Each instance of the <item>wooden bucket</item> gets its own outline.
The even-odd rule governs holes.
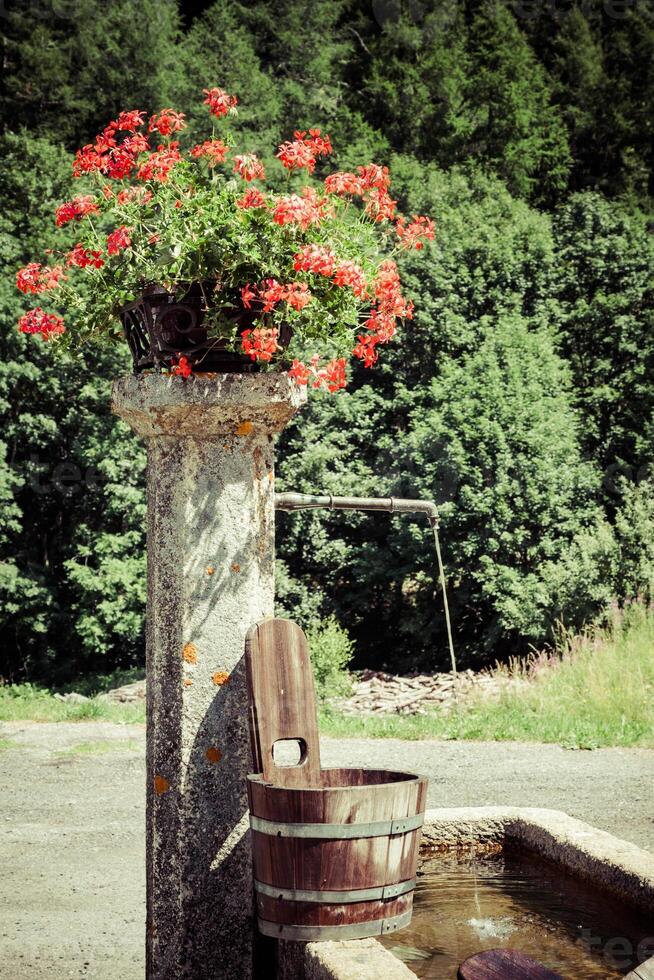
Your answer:
[[[400,929],[410,923],[420,835],[426,800],[427,779],[409,773],[361,769],[321,769],[313,680],[306,639],[298,625],[286,620],[268,620],[250,630],[246,644],[246,660],[251,701],[250,712],[253,755],[260,773],[247,777],[258,924],[261,933],[283,939],[303,941],[345,939],[379,935]],[[293,766],[282,765],[277,761],[274,746],[281,741],[296,743],[300,760]]]

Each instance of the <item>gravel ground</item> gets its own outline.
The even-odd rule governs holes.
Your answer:
[[[0,880],[0,979],[10,980],[59,980],[82,977],[97,980],[140,980],[143,974],[142,936],[144,913],[144,727],[91,722],[70,724],[7,723],[0,725],[0,813],[2,869]],[[430,777],[429,806],[516,805],[556,808],[654,851],[654,750],[608,749],[576,752],[549,745],[457,742],[404,742],[397,740],[323,740],[324,765],[362,765],[419,771]]]

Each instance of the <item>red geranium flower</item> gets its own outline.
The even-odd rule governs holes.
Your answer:
[[[307,284],[296,282],[285,286],[283,298],[294,310],[300,311],[305,308],[312,299],[312,295]]]
[[[425,241],[434,239],[434,222],[426,216],[412,215],[411,221],[407,224],[405,217],[400,217],[396,223],[396,231],[402,248],[421,250],[424,246]]]
[[[248,355],[254,361],[269,362],[274,354],[280,349],[277,340],[279,331],[275,328],[256,328],[243,331],[241,338],[243,352]]]
[[[297,271],[308,271],[329,277],[332,276],[336,262],[336,255],[328,248],[317,245],[305,245],[294,257],[294,269]]]
[[[252,153],[234,157],[234,172],[238,174],[245,180],[249,182],[256,179],[265,180],[265,170],[263,165],[258,159],[256,154]]]
[[[328,192],[340,195],[359,195],[363,193],[363,186],[362,179],[354,174],[346,172],[337,172],[325,178],[325,188]]]
[[[374,188],[368,192],[365,210],[367,214],[377,222],[393,219],[395,212],[396,203],[384,189]]]
[[[79,243],[74,246],[72,251],[67,254],[67,265],[83,268],[90,266],[99,269],[105,264],[100,251],[88,250]]]
[[[390,176],[388,167],[370,163],[365,166],[359,166],[358,169],[360,176],[362,185],[364,189],[371,189],[388,190],[390,186]]]
[[[260,296],[264,303],[262,312],[265,313],[271,312],[277,304],[285,298],[285,288],[276,280],[272,278],[261,283],[264,288],[259,289]]]
[[[192,366],[185,356],[178,355],[178,362],[171,367],[171,374],[175,376],[180,376],[185,379],[192,375],[193,371]]]
[[[131,110],[121,112],[117,120],[113,121],[108,125],[107,130],[112,129],[118,131],[129,131],[134,132],[144,124],[145,112],[140,110]]]
[[[241,289],[241,300],[243,305],[246,309],[250,309],[252,300],[256,299],[257,293],[250,288],[250,283],[248,283],[243,287]]]
[[[341,287],[347,286],[351,288],[355,295],[362,298],[367,296],[367,285],[364,273],[360,266],[352,261],[343,261],[338,264],[334,270],[333,277],[335,284]]]
[[[236,201],[236,206],[240,209],[254,209],[267,207],[267,200],[264,194],[255,188],[249,188],[243,196]]]
[[[65,332],[64,320],[58,315],[45,312],[40,306],[23,315],[19,320],[18,325],[19,331],[24,333],[31,334],[39,333],[44,340],[49,340],[54,336]]]
[[[55,210],[55,218],[57,226],[62,226],[72,220],[79,219],[86,215],[92,215],[99,214],[99,208],[92,195],[77,196],[72,201],[64,203]]]
[[[114,255],[127,248],[132,244],[131,238],[129,232],[132,230],[123,225],[114,230],[107,238],[107,254]]]
[[[288,372],[289,376],[294,378],[301,385],[306,386],[308,381],[312,374],[312,370],[303,363],[297,359],[294,359],[291,367]]]
[[[325,385],[331,393],[335,392],[346,387],[347,382],[345,373],[346,363],[344,358],[339,358],[329,361],[324,368],[315,372],[315,379],[313,382],[313,388],[319,388]]]
[[[167,147],[162,145],[154,152],[140,165],[136,175],[138,179],[145,181],[154,181],[162,183],[166,183],[169,179],[170,172],[181,159],[178,142],[172,141]]]
[[[169,108],[167,109],[162,109],[159,114],[155,114],[151,116],[149,121],[148,132],[158,132],[164,137],[169,136],[173,133],[181,130],[186,127],[185,114]]]
[[[234,111],[238,101],[236,97],[231,95],[219,88],[215,87],[211,89],[204,89],[203,93],[208,97],[204,100],[204,104],[208,105],[210,113],[217,117],[225,116],[229,113]]]
[[[203,141],[203,143],[195,146],[190,150],[190,155],[194,158],[206,157],[210,166],[224,162],[229,149],[227,145],[222,140],[216,139]]]

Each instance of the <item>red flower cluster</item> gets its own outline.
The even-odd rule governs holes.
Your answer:
[[[356,263],[350,260],[338,261],[332,250],[316,245],[309,245],[304,247],[294,257],[294,268],[298,271],[309,271],[327,277],[332,277],[337,286],[351,288],[356,296],[364,298],[368,295],[368,288],[363,269]]]
[[[156,151],[151,153],[147,159],[139,166],[136,177],[144,181],[152,181],[165,183],[169,180],[170,172],[181,159],[178,141],[173,141],[167,146],[160,145]]]
[[[117,120],[113,121],[97,136],[94,144],[89,144],[77,151],[73,164],[73,174],[76,178],[88,173],[99,172],[113,179],[122,179],[128,176],[136,166],[136,159],[140,153],[147,151],[149,147],[146,137],[142,134],[136,132],[144,123],[144,112],[137,110],[120,113]],[[129,132],[134,135],[125,138],[122,143],[118,143],[116,135],[121,132]]]
[[[273,211],[273,221],[280,225],[293,224],[298,226],[303,231],[312,225],[318,225],[325,214],[326,206],[323,198],[319,198],[315,190],[310,187],[305,187],[300,195],[294,194],[280,199]]]
[[[321,136],[321,129],[311,129],[307,135],[306,131],[295,131],[293,141],[284,142],[280,147],[276,156],[282,163],[285,168],[290,170],[306,168],[309,173],[313,173],[317,157],[332,154],[332,147],[329,135]]]
[[[131,245],[130,229],[123,225],[118,228],[107,237],[107,251],[108,255],[115,255],[127,248]]]
[[[178,355],[178,362],[171,367],[170,374],[176,376],[180,376],[185,379],[192,375],[192,366],[185,356]]]
[[[344,358],[337,358],[329,361],[322,369],[318,369],[319,355],[314,355],[307,366],[296,358],[293,362],[288,374],[295,379],[302,385],[307,385],[309,379],[313,377],[312,387],[317,388],[325,387],[332,393],[346,387],[347,382],[345,373],[346,363]]]
[[[63,267],[59,265],[51,267],[42,265],[38,263],[30,263],[16,273],[16,286],[21,292],[36,294],[57,288],[61,281],[66,278]]]
[[[214,166],[225,161],[229,147],[222,140],[216,139],[211,139],[193,147],[190,151],[190,155],[194,158],[198,158],[205,157],[210,166]]]
[[[186,127],[185,114],[181,113],[169,108],[161,110],[159,114],[152,115],[149,122],[148,133],[157,132],[162,136],[166,137],[172,135],[172,133],[179,131]]]
[[[263,208],[267,207],[267,200],[264,194],[255,188],[249,188],[243,196],[236,201],[236,206],[240,209],[246,210],[251,209]]]
[[[248,182],[257,179],[264,180],[266,175],[264,167],[255,154],[251,153],[234,157],[234,172],[238,174]]]
[[[412,215],[411,221],[407,224],[406,219],[401,216],[396,223],[396,231],[401,243],[401,247],[407,249],[415,248],[417,250],[421,250],[424,246],[425,241],[434,239],[434,221],[424,216]]]
[[[373,366],[378,358],[377,345],[388,343],[396,333],[396,319],[412,319],[413,305],[402,296],[400,279],[396,264],[390,259],[382,263],[374,284],[375,304],[371,309],[370,314],[364,325],[368,333],[359,335],[355,346],[352,352],[354,356],[362,360],[365,368]]]
[[[64,225],[72,220],[79,219],[86,215],[94,215],[99,213],[99,208],[92,195],[83,195],[75,198],[71,201],[65,203],[57,208],[55,212],[56,225],[60,227]]]
[[[323,276],[330,277],[333,273],[336,262],[336,255],[328,248],[317,245],[305,245],[294,257],[294,269],[297,271],[309,271]]]
[[[361,267],[352,261],[343,261],[338,264],[334,270],[333,274],[333,278],[336,285],[342,287],[347,286],[352,289],[355,295],[361,298],[365,298],[368,294],[365,276]]]
[[[54,336],[65,332],[64,320],[58,315],[45,312],[41,307],[38,307],[26,313],[19,319],[18,326],[20,332],[28,334],[40,334],[44,340],[49,340]]]
[[[262,282],[259,286],[252,287],[248,282],[241,290],[241,299],[244,307],[248,309],[252,308],[252,301],[258,299],[263,302],[261,313],[270,313],[281,302],[285,302],[294,309],[298,311],[304,309],[313,297],[307,285],[303,283],[296,282],[285,285],[280,284],[277,280],[271,278]]]
[[[204,101],[204,104],[208,105],[210,113],[217,117],[222,117],[235,110],[238,100],[235,96],[232,96],[220,88],[214,87],[215,88],[202,90],[207,97]]]
[[[269,362],[275,353],[279,350],[278,337],[278,330],[275,328],[256,328],[243,331],[241,338],[243,352],[248,355],[254,361]]]
[[[328,192],[343,196],[360,196],[364,199],[366,213],[376,222],[394,219],[396,203],[389,195],[390,181],[389,169],[373,163],[358,167],[358,175],[347,172],[338,172],[328,176],[325,180],[325,187]]]
[[[77,243],[67,256],[67,265],[82,268],[90,266],[97,269],[101,268],[105,264],[100,251],[86,249],[81,243]]]
[[[122,205],[135,202],[144,205],[148,203],[154,197],[151,191],[139,186],[133,186],[121,190],[116,197],[117,202]]]
[[[337,172],[326,177],[324,183],[327,191],[341,196],[348,195],[361,195],[363,192],[363,184],[361,178],[354,174],[346,172]]]

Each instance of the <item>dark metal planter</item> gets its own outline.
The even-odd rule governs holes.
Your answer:
[[[227,350],[225,339],[207,336],[205,314],[213,293],[214,283],[192,283],[185,293],[174,295],[161,286],[153,285],[146,288],[139,299],[123,307],[120,314],[124,332],[132,354],[135,373],[150,369],[168,369],[176,364],[180,355],[186,357],[195,371],[249,373],[258,370],[258,364],[239,351]],[[238,336],[246,329],[256,327],[260,310],[243,308],[237,291],[234,292],[233,306],[223,306],[223,317],[234,324]],[[280,329],[279,344],[284,349],[290,341],[291,328],[284,323]]]

